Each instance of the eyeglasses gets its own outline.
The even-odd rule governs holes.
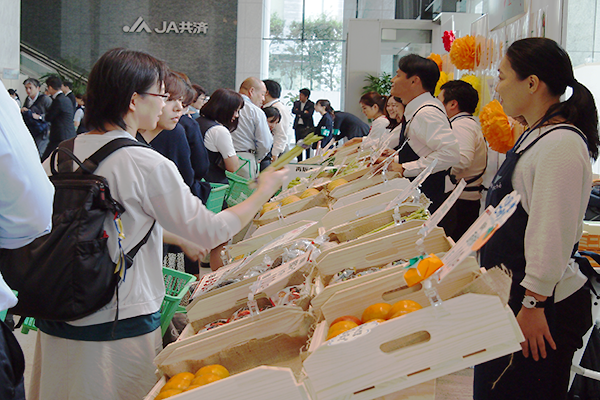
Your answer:
[[[147,92],[138,93],[141,95],[149,95],[157,97],[160,97],[163,101],[165,103],[169,100],[170,96],[170,94],[168,93],[163,94],[159,94]]]

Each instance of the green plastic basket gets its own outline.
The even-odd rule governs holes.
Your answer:
[[[192,283],[196,280],[195,276],[172,269],[163,267],[163,271],[166,293],[165,297],[161,306],[161,327],[162,335],[164,335],[174,315],[177,311],[180,303]]]
[[[248,198],[253,193],[255,189],[251,189],[249,186],[252,181],[232,173],[228,171],[225,171],[227,177],[229,181],[229,190],[226,198],[226,202],[228,206],[233,206],[242,202]]]
[[[206,204],[206,208],[212,212],[217,213],[221,211],[223,206],[224,201],[228,192],[229,185],[225,184],[214,183],[210,183],[211,191]]]
[[[22,325],[21,329],[21,333],[26,334],[31,330],[36,331],[38,330],[35,324],[35,319],[32,317],[26,317]]]

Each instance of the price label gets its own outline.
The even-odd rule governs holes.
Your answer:
[[[432,163],[428,166],[412,181],[410,185],[406,188],[394,199],[390,202],[386,208],[387,211],[393,208],[398,204],[400,204],[406,200],[428,177],[432,172],[438,161],[437,159],[434,159]]]
[[[192,295],[192,299],[205,293],[211,290],[219,283],[224,280],[223,276],[229,276],[234,274],[239,268],[242,263],[242,260],[223,267],[222,267],[217,270],[203,276]]]
[[[366,335],[371,332],[372,329],[380,323],[373,321],[359,326],[352,329],[344,332],[326,342],[327,345],[331,346],[352,341],[358,338]]]
[[[280,282],[294,273],[307,263],[310,252],[308,252],[278,267],[259,276],[256,282],[251,285],[250,288],[252,295],[256,296],[258,293],[263,292],[276,283]]]
[[[515,211],[520,200],[520,195],[515,191],[509,194],[500,202],[496,208],[489,206],[453,247],[442,257],[443,267],[437,272],[438,282],[439,282],[452,271],[452,270],[472,253],[479,250],[492,236],[508,219]]]

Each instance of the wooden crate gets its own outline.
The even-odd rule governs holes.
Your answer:
[[[289,215],[288,217],[285,217],[283,221],[275,221],[260,227],[253,233],[253,237],[260,236],[271,232],[275,230],[279,230],[286,227],[299,221],[320,221],[330,210],[326,207],[313,207],[313,208]]]
[[[399,273],[396,280],[389,276],[355,286],[337,294],[322,310],[325,320],[316,328],[304,366],[312,391],[313,398],[320,400],[365,400],[383,396],[492,359],[520,350],[520,342],[524,340],[513,313],[500,300],[498,296],[469,293],[443,301],[443,306],[432,308],[421,290],[400,296],[404,299],[419,299],[423,309],[379,324],[373,323],[362,325],[329,341],[325,341],[330,320],[343,315],[360,316],[366,306],[385,298],[384,294],[391,291],[400,278]],[[442,282],[438,289],[441,296],[445,297],[464,282],[464,278]]]
[[[366,188],[358,189],[358,182],[346,185],[342,185],[334,190],[337,201],[332,205],[331,209],[336,209],[341,207],[385,192],[390,190],[397,189],[401,190],[410,184],[410,180],[403,178],[388,178],[388,182],[383,182],[383,177],[379,174],[366,181],[368,185]],[[341,195],[347,193],[349,193],[344,196]]]
[[[325,192],[321,191],[318,195],[312,196],[280,207],[281,215],[284,217],[315,207],[329,207],[328,200]],[[267,212],[254,221],[259,226],[265,225],[278,220],[279,216],[278,210],[274,209]]]
[[[359,179],[353,181],[349,181],[349,183],[337,187],[329,193],[329,196],[337,200],[353,194],[357,192],[365,189],[379,184],[383,182],[383,176],[379,173],[371,177],[368,175],[363,176]],[[397,178],[401,179],[399,173],[393,172],[388,174],[388,179],[392,180]],[[346,179],[346,176],[341,178]]]
[[[230,371],[231,376],[227,378],[173,397],[176,400],[207,399],[229,399],[310,400],[303,381],[302,366],[300,354],[301,350],[306,344],[315,320],[311,314],[300,310],[288,310],[285,315],[271,316],[248,326],[232,330],[173,349],[166,348],[155,360],[160,373],[170,377],[181,372],[195,372],[204,365],[221,364]],[[144,400],[152,400],[166,381],[163,377]]]

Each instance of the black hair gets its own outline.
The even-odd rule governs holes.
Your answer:
[[[304,88],[302,89],[298,92],[304,94],[308,99],[310,96],[311,92],[308,88]]]
[[[263,81],[270,96],[276,99],[280,98],[281,94],[281,85],[277,82],[273,80],[263,80]],[[309,90],[309,94],[310,96],[310,92]]]
[[[56,90],[60,90],[63,83],[60,77],[56,75],[50,75],[46,80],[45,82],[48,87],[51,87]]]
[[[102,132],[106,132],[106,125],[117,125],[125,131],[127,127],[123,118],[128,112],[131,99],[134,93],[143,94],[156,84],[162,85],[168,70],[166,64],[147,53],[138,51],[117,48],[108,51],[94,64],[88,78],[86,110],[83,123],[89,131],[96,129]]]
[[[564,118],[566,123],[570,123],[580,129],[587,138],[590,156],[595,160],[598,156],[598,148],[600,144],[598,133],[598,115],[593,96],[589,90],[575,79],[571,62],[567,52],[553,40],[545,38],[528,38],[515,41],[507,51],[506,56],[518,78],[523,80],[532,75],[538,76],[539,80],[545,83],[550,93],[555,96],[559,96],[565,93],[567,85],[573,88],[573,94],[568,100],[551,105],[548,109],[544,117],[557,113]]]
[[[453,100],[457,100],[459,111],[473,114],[477,107],[479,100],[479,96],[477,90],[470,84],[461,80],[451,80],[442,85],[440,90],[444,90],[444,105]]]
[[[27,84],[31,84],[38,88],[41,87],[41,83],[37,79],[33,78],[27,78],[23,83],[24,87]]]
[[[19,98],[18,94],[15,89],[8,89],[8,93],[12,96],[13,95],[15,95],[18,100]]]
[[[330,101],[326,99],[321,99],[317,101],[316,104],[318,104],[325,108],[325,111],[329,114],[334,118],[335,118],[334,110],[331,105]]]
[[[440,77],[440,70],[436,63],[430,59],[425,58],[415,54],[410,54],[403,57],[399,60],[398,68],[406,74],[407,78],[414,76],[418,76],[420,79],[424,90],[429,91],[433,96],[436,85]]]
[[[272,117],[276,117],[276,121],[277,123],[281,121],[281,114],[279,110],[275,107],[270,106],[272,107],[267,107],[262,109],[266,116],[267,120]]]
[[[72,82],[67,80],[63,80],[62,85],[66,86],[67,87],[72,90],[73,84]]]
[[[384,96],[374,91],[370,91],[362,95],[359,102],[370,107],[377,105],[381,113],[384,113],[385,105],[387,100],[387,96]]]
[[[394,96],[389,96],[386,101],[383,113],[389,121],[389,125],[385,128],[391,130],[395,128],[399,125],[400,125],[400,121],[396,120],[395,118],[391,118],[387,110],[387,106],[390,99],[394,99],[397,103],[403,104],[401,98]]]
[[[194,89],[196,93],[194,97],[193,102],[194,103],[197,101],[200,96],[200,95],[205,94],[205,96],[207,92],[206,91],[203,87],[197,84],[192,84],[192,88]]]
[[[200,113],[207,118],[218,122],[228,128],[230,132],[234,131],[237,127],[238,123],[238,119],[232,120],[236,111],[244,107],[244,101],[241,95],[237,92],[230,89],[217,89],[210,97],[209,101],[201,108]]]

